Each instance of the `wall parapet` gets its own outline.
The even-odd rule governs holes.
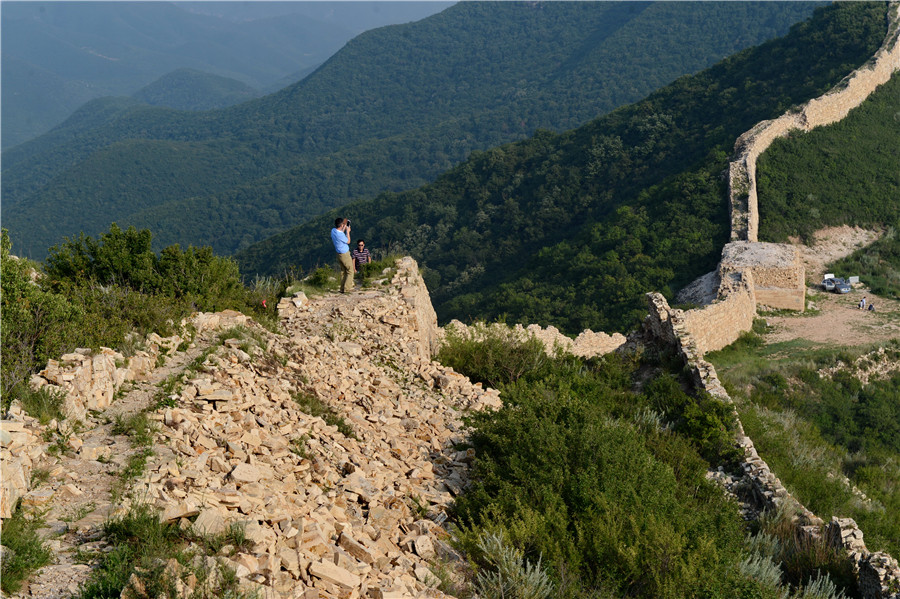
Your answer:
[[[757,159],[777,138],[785,136],[795,130],[807,132],[816,127],[832,124],[846,117],[849,112],[860,105],[879,86],[887,82],[895,72],[900,71],[900,2],[890,2],[888,9],[889,26],[884,41],[873,57],[863,65],[848,75],[830,90],[821,96],[810,100],[798,108],[792,109],[776,119],[760,122],[737,139],[734,150],[735,157],[729,165],[729,205],[732,217],[731,240],[758,242],[759,215],[756,176]]]
[[[719,379],[713,365],[703,358],[704,353],[694,334],[685,323],[684,311],[671,308],[660,293],[647,293],[649,312],[644,324],[644,330],[659,341],[674,348],[683,360],[697,390],[706,392],[731,406],[737,421],[735,442],[743,451],[743,459],[740,465],[743,473],[740,478],[734,479],[720,472],[711,475],[729,491],[747,503],[752,516],[787,505],[795,507],[794,525],[802,538],[819,536],[823,530],[826,539],[831,546],[844,551],[856,574],[858,586],[863,599],[900,599],[900,567],[896,559],[883,552],[869,552],[863,540],[863,533],[851,518],[834,518],[827,525],[792,495],[758,453],[752,440],[745,432],[733,401]],[[705,309],[691,311],[703,314]]]

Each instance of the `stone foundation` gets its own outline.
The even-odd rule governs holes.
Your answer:
[[[798,250],[791,245],[781,244],[737,241],[729,243],[724,247],[719,267],[721,277],[733,272],[752,272],[752,292],[757,305],[777,309],[788,309],[801,311],[805,310],[805,270]]]

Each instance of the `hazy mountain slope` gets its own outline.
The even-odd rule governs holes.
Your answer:
[[[252,99],[263,94],[253,88],[237,80],[201,72],[193,69],[182,68],[167,74],[131,95],[136,99],[151,105],[164,106],[181,110],[206,110],[228,106]]]
[[[738,54],[697,75],[682,78],[639,103],[618,110],[567,134],[540,133],[529,140],[479,153],[431,185],[402,194],[388,194],[340,209],[356,223],[354,233],[377,245],[400,245],[430,270],[426,276],[441,318],[506,315],[517,321],[556,325],[567,330],[623,330],[635,324],[646,312],[641,294],[655,289],[667,292],[712,268],[729,233],[723,172],[736,137],[755,124],[825,91],[870,57],[883,40],[886,25],[884,5],[848,3],[828,6],[783,38]],[[243,273],[277,273],[294,265],[309,266],[334,259],[325,237],[333,212],[238,254]]]
[[[2,30],[3,112],[3,148],[8,148],[41,134],[62,121],[85,101],[106,95],[129,95],[166,73],[184,66],[236,79],[257,88],[267,88],[284,77],[321,64],[353,36],[366,29],[390,23],[404,22],[432,14],[446,7],[447,3],[410,2],[393,4],[380,11],[371,3],[362,3],[352,19],[342,7],[335,16],[327,13],[333,2],[310,3],[300,2],[205,3],[131,2],[4,2]],[[52,98],[56,101],[48,106],[45,99]]]
[[[307,79],[272,96],[220,111],[187,114],[144,108],[120,114],[108,126],[73,133],[68,123],[51,134],[4,153],[3,192],[10,204],[5,220],[28,255],[39,257],[62,236],[78,233],[68,225],[69,215],[97,202],[110,206],[119,200],[104,183],[84,176],[79,163],[109,144],[131,138],[201,142],[223,147],[220,167],[228,172],[244,167],[244,156],[250,154],[261,179],[245,181],[223,194],[216,169],[197,170],[188,184],[178,180],[146,181],[146,189],[166,189],[164,209],[159,198],[141,198],[141,184],[132,189],[132,222],[153,228],[160,247],[172,243],[212,244],[218,252],[231,252],[330,207],[386,189],[399,190],[421,185],[478,149],[522,138],[538,127],[565,129],[642,95],[688,70],[700,68],[752,39],[765,38],[812,9],[810,4],[759,3],[646,4],[640,3],[463,3],[419,23],[384,28],[359,36]],[[111,152],[107,171],[132,182],[155,174],[140,166],[140,143],[130,146],[135,155]],[[39,211],[56,213],[56,231],[37,232],[29,229]],[[96,213],[96,222],[84,232],[94,235],[108,228],[108,216]],[[196,198],[194,185],[205,181],[211,192]]]

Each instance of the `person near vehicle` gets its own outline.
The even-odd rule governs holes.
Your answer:
[[[370,251],[365,246],[365,241],[362,239],[357,239],[357,247],[351,252],[356,272],[361,273],[363,265],[372,262]]]
[[[868,311],[875,311],[874,304],[869,304],[868,309]]]
[[[864,310],[866,309],[867,301],[866,297],[864,295],[863,297],[860,301],[859,305],[859,309]]]
[[[350,288],[352,291],[353,281],[352,283],[353,263],[349,250],[351,228],[349,219],[340,217],[335,219],[334,227],[331,231],[331,239],[338,258],[341,271],[340,288],[340,293],[346,293],[347,284],[348,278],[350,281]]]

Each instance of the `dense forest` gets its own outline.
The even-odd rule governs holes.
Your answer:
[[[158,106],[165,106],[182,110],[206,110],[234,105],[261,96],[260,92],[238,80],[202,72],[194,69],[182,68],[167,74],[134,93],[132,97],[146,104]]]
[[[578,129],[558,135],[545,130],[524,141],[473,154],[468,160],[427,187],[404,193],[390,193],[340,209],[356,223],[355,232],[375,244],[409,252],[427,269],[426,276],[440,319],[506,316],[513,321],[552,324],[572,333],[584,329],[624,331],[637,324],[646,312],[642,294],[655,289],[667,294],[713,268],[729,235],[724,172],[736,138],[750,127],[824,92],[869,58],[882,41],[887,27],[884,4],[846,3],[818,9],[810,20],[792,28],[790,35],[737,54],[696,75],[683,77],[640,102],[617,110]],[[336,211],[237,254],[244,273],[278,273],[332,260],[325,238]]]
[[[896,75],[844,119],[832,125],[777,140],[760,158],[758,166],[760,225],[759,238],[768,241],[785,241],[788,236],[808,237],[816,227],[848,224],[867,227],[891,224],[900,218],[900,142],[900,112],[900,75]]]
[[[379,191],[412,189],[430,181],[475,151],[528,137],[537,129],[567,130],[640,97],[684,74],[701,69],[740,49],[785,32],[789,25],[809,15],[814,5],[806,3],[461,3],[421,22],[373,30],[354,39],[313,74],[275,94],[234,107],[202,113],[184,112],[115,99],[95,100],[49,134],[3,153],[4,220],[26,256],[42,258],[48,247],[78,233],[99,234],[113,221],[153,229],[158,249],[172,243],[210,245],[219,253],[230,253],[350,200],[374,197]]]

